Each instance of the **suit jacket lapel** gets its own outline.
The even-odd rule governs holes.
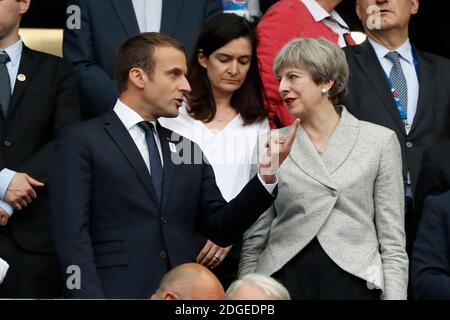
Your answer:
[[[182,8],[184,0],[171,0],[169,1],[163,1],[162,7],[162,11],[161,26],[160,31],[172,37],[178,22],[178,18]]]
[[[105,129],[121,150],[125,157],[136,172],[137,175],[149,194],[155,205],[155,209],[159,211],[159,207],[157,197],[153,187],[151,177],[147,167],[142,157],[133,140],[121,121],[112,110],[105,115]]]
[[[302,126],[300,126],[297,132],[297,135],[293,145],[289,156],[292,160],[301,170],[314,179],[327,186],[331,188],[336,189],[335,185],[330,181],[328,171],[323,162]],[[285,134],[288,132],[287,130]]]
[[[351,152],[359,134],[359,121],[344,108],[343,108],[340,121],[331,135],[322,155],[322,159],[330,175],[345,161]]]
[[[390,115],[394,118],[395,122],[406,135],[406,132],[392,95],[389,90],[385,75],[374,50],[367,40],[359,46],[355,47],[356,59],[368,79],[379,96]]]
[[[116,11],[125,30],[129,37],[139,33],[140,31],[135,13],[133,5],[131,0],[111,0],[113,6]],[[162,2],[167,2],[166,0]]]
[[[175,174],[176,167],[172,160],[171,155],[172,157],[172,152],[170,149],[169,144],[171,140],[172,133],[173,132],[161,126],[157,120],[157,129],[159,137],[161,144],[161,148],[163,156],[164,164],[164,177],[163,181],[162,202],[162,210],[164,211],[171,194],[171,189]]]
[[[8,119],[12,114],[17,106],[21,96],[33,77],[35,69],[38,64],[38,59],[29,48],[24,45],[23,48],[22,54],[18,71],[18,75],[22,74],[26,76],[25,81],[20,81],[16,79],[13,94],[11,98],[10,106],[8,112]]]
[[[424,58],[416,48],[414,48],[418,60],[419,70],[419,93],[417,107],[411,129],[409,134],[411,135],[414,131],[417,126],[417,123],[423,118],[423,114],[425,110],[429,104],[429,102],[433,80],[433,75],[431,74],[433,69],[431,66],[432,62]]]

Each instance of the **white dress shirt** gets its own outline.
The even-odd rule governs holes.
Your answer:
[[[262,134],[267,136],[270,131],[269,124],[266,118],[264,121],[244,126],[244,122],[240,114],[239,114],[224,127],[221,131],[214,133],[201,121],[194,119],[189,115],[185,106],[179,108],[179,116],[176,118],[158,118],[161,125],[185,137],[198,144],[213,168],[215,175],[217,184],[225,200],[229,201],[235,197],[243,188],[250,179],[250,174],[253,154],[257,141],[258,135]],[[272,194],[273,188],[269,189],[265,188]]]
[[[137,124],[145,120],[136,112],[118,99],[114,107],[114,111],[122,122],[132,138],[136,145],[150,173],[151,169],[148,148],[145,136],[145,131]],[[159,137],[156,133],[156,120],[151,123],[155,126],[155,131],[153,131],[154,137],[158,148],[159,154],[161,160],[161,164],[164,166],[161,147],[161,143]]]
[[[408,40],[395,50],[400,54],[400,63],[407,82],[408,103],[407,108],[407,123],[412,124],[416,113],[419,93],[419,83],[417,73],[414,64],[410,42]],[[378,59],[386,75],[389,76],[391,70],[394,64],[384,56],[391,51],[372,39],[368,38],[368,40],[374,49]],[[405,128],[409,134],[410,128]]]
[[[161,26],[162,4],[162,0],[132,0],[133,5],[139,28],[141,32],[159,32]]]
[[[349,33],[349,27],[336,11],[334,9],[330,14],[324,9],[314,0],[301,0],[313,17],[316,22],[322,21],[326,26],[339,36],[338,40],[338,44],[340,47],[344,47],[347,45],[345,41],[344,34]],[[332,19],[326,19],[330,17]]]

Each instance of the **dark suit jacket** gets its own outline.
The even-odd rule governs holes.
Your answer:
[[[395,131],[399,140],[402,151],[404,180],[409,169],[414,194],[424,149],[434,143],[450,138],[450,60],[415,49],[418,58],[419,70],[419,94],[417,110],[410,133],[407,135],[386,80],[383,70],[373,48],[367,40],[360,45],[344,48],[350,69],[349,90],[345,103],[348,109],[355,117],[387,127]]]
[[[178,152],[188,158],[181,164],[174,164],[172,157],[176,155],[169,150],[169,142],[173,132],[162,127],[158,127],[164,162],[164,174],[162,208],[155,204],[156,197],[148,170],[132,138],[113,110],[103,116],[90,120],[67,132],[59,141],[56,158],[51,176],[50,196],[53,215],[55,241],[64,272],[69,265],[78,265],[81,269],[81,290],[68,291],[66,296],[76,298],[137,298],[148,299],[157,288],[162,277],[171,267],[187,262],[194,262],[198,251],[195,241],[197,226],[201,225],[204,233],[209,239],[222,246],[231,245],[273,201],[272,197],[255,176],[239,195],[227,205],[216,184],[212,167],[206,163],[195,164],[195,159],[203,159],[200,148],[183,138],[177,146]]]
[[[414,297],[418,299],[450,299],[450,191],[438,196],[430,196],[426,198],[424,206],[423,217],[420,225],[417,239],[414,245],[412,260],[412,280]]]
[[[433,145],[426,149],[424,153],[416,189],[415,198],[414,221],[415,232],[421,220],[424,201],[427,196],[432,195],[438,195],[445,192],[450,189],[450,140]]]
[[[75,81],[71,73],[71,67],[70,63],[54,56],[32,50],[24,46],[18,73],[27,76],[25,81],[16,80],[9,110],[6,118],[0,112],[0,137],[2,148],[0,148],[0,169],[7,168],[19,172],[23,172],[47,184],[47,177],[50,159],[54,150],[54,139],[58,132],[65,126],[79,121],[80,117],[79,104]],[[24,249],[35,252],[53,252],[50,231],[50,217],[48,205],[47,188],[36,188],[38,196],[29,206],[22,210],[14,213],[7,226],[18,245]]]
[[[445,192],[450,189],[450,139],[433,145],[425,150],[416,188],[415,203],[415,208],[419,213],[422,209],[425,198],[429,195],[438,195]]]
[[[76,78],[80,87],[82,102],[83,117],[91,117],[99,115],[108,110],[112,109],[118,97],[118,91],[113,80],[115,52],[126,39],[139,33],[139,28],[131,0],[67,0],[68,5],[78,5],[81,10],[81,28],[72,30],[65,29],[63,46],[64,56],[73,62]],[[220,0],[172,0],[163,2],[161,24],[161,32],[173,37],[182,43],[188,52],[193,50],[197,37],[204,22],[213,16],[222,12],[222,5]]]

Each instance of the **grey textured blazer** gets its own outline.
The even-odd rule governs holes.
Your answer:
[[[278,171],[279,188],[278,196],[272,208],[265,212],[245,234],[240,264],[240,275],[255,272],[271,275],[280,269],[303,249],[316,236],[323,249],[334,262],[345,271],[367,281],[368,285],[382,290],[382,299],[407,299],[408,259],[405,249],[404,216],[404,190],[399,142],[394,132],[381,126],[358,120],[342,107],[341,119],[330,137],[322,156],[317,152],[304,129],[300,126],[290,154]],[[282,134],[286,134],[290,128],[282,128]]]

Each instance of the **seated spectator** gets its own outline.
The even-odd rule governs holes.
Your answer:
[[[425,199],[423,210],[423,217],[419,227],[417,238],[414,245],[412,259],[412,284],[414,297],[417,299],[450,299],[450,235],[449,231],[450,225],[450,191],[438,196],[430,196]]]
[[[224,294],[224,290],[220,282],[209,269],[199,264],[193,263],[186,263],[178,266],[169,271],[162,279],[159,287],[151,297],[152,300],[223,300],[225,296]]]
[[[273,278],[262,274],[252,273],[244,276],[231,284],[226,293],[227,300],[291,300],[289,293],[285,287]]]

